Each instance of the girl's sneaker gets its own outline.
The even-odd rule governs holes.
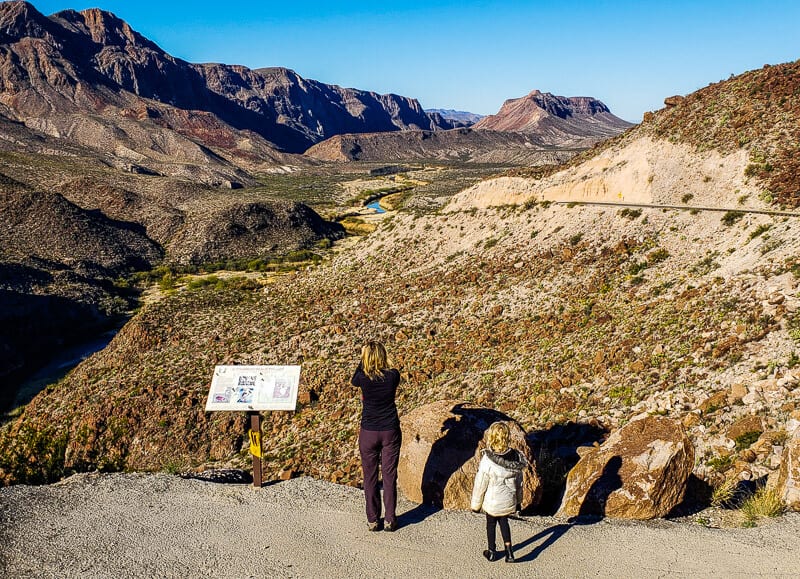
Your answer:
[[[501,556],[499,552],[494,549],[488,549],[483,551],[483,555],[487,560],[491,562],[499,560]]]

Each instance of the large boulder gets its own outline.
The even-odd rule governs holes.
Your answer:
[[[665,516],[682,500],[688,478],[694,467],[694,448],[679,422],[668,418],[653,416],[631,422],[612,434],[603,444],[585,453],[568,475],[566,489],[559,512],[560,516],[596,515],[634,519],[651,519]]]
[[[785,442],[777,484],[777,488],[783,501],[790,510],[800,511],[800,427],[797,427],[789,439]]]
[[[535,505],[541,497],[541,485],[535,469],[534,458],[525,438],[525,430],[507,416],[495,410],[458,401],[446,400],[422,406],[400,418],[403,438],[398,469],[398,486],[405,497],[414,502],[434,505],[450,509],[468,509],[481,451],[484,447],[483,436],[489,425],[496,421],[508,421],[511,432],[511,445],[524,454],[530,465],[523,474],[523,508]]]

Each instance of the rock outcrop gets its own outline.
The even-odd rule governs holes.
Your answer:
[[[661,417],[647,417],[630,423],[615,432],[601,445],[584,454],[578,463],[568,474],[566,488],[559,515],[567,517],[583,515],[596,515],[634,519],[650,519],[666,516],[683,498],[687,479],[694,467],[694,448],[678,421]]]
[[[474,479],[480,458],[480,452],[484,447],[482,439],[486,429],[495,421],[508,421],[511,431],[512,446],[522,452],[530,464],[523,476],[523,508],[535,505],[539,500],[541,493],[540,481],[535,469],[534,459],[525,439],[525,432],[517,423],[498,411],[462,402],[447,400],[425,405],[402,417],[403,442],[398,470],[398,485],[401,491],[408,499],[418,503],[431,504],[450,509],[469,509]]]
[[[797,427],[785,444],[777,484],[777,488],[781,498],[789,509],[796,511],[800,511],[800,427]]]

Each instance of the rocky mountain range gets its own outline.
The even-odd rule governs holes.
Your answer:
[[[457,122],[468,124],[470,127],[443,131],[405,131],[398,133],[370,133],[337,135],[308,148],[306,157],[334,161],[393,161],[406,159],[433,160],[457,160],[471,162],[497,162],[533,166],[549,164],[557,165],[580,151],[608,138],[618,135],[634,125],[614,116],[602,102],[588,97],[561,97],[535,90],[525,97],[506,101],[498,113],[486,117],[453,111],[435,111]]]
[[[242,66],[210,63],[192,64],[170,55],[114,15],[98,9],[61,11],[46,18],[30,3],[16,0],[0,3],[0,44],[6,48],[0,55],[0,115],[35,130],[94,150],[107,164],[125,171],[173,176],[218,186],[255,184],[251,174],[304,163],[307,158],[293,156],[326,139],[345,134],[447,130],[477,122],[480,116],[451,110],[424,110],[416,99],[324,84],[280,67],[252,69]],[[479,121],[476,128],[528,133],[546,145],[580,149],[631,126],[612,115],[604,105],[593,99],[565,99],[536,91],[512,107],[509,100],[498,114]],[[471,159],[491,153],[480,148],[488,143],[476,136]],[[431,158],[452,157],[449,137],[444,137],[443,150]]]
[[[30,3],[15,0],[0,4],[0,42],[5,48],[0,57],[0,113],[41,131],[110,153],[120,162],[151,164],[172,159],[203,165],[226,162],[238,167],[256,163],[280,164],[283,152],[300,153],[312,144],[338,133],[416,129],[433,130],[455,126],[438,115],[428,115],[414,99],[328,85],[304,78],[285,68],[248,69],[242,66],[215,64],[192,64],[171,56],[112,14],[96,9],[80,11],[67,10],[45,17]]]

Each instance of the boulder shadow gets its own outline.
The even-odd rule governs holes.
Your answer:
[[[579,460],[578,448],[592,446],[605,440],[610,431],[597,422],[589,423],[568,422],[528,433],[527,440],[536,462],[536,469],[542,484],[542,499],[538,505],[525,510],[525,514],[552,516],[558,511],[566,486],[566,476]]]
[[[690,474],[686,482],[686,489],[682,500],[664,517],[668,519],[695,515],[709,507],[712,501],[713,488],[708,482],[701,479],[694,474]]]

